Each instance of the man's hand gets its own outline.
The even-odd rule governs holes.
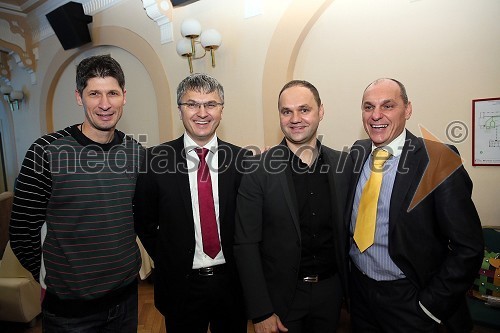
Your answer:
[[[255,333],[271,333],[288,332],[288,330],[282,323],[279,318],[276,314],[273,314],[272,316],[258,323],[254,324],[254,329]]]

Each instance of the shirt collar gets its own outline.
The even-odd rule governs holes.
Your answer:
[[[214,135],[210,141],[202,147],[201,147],[189,136],[187,132],[185,132],[184,135],[184,147],[187,151],[188,153],[192,151],[197,148],[205,148],[209,149],[212,153],[215,153],[217,149],[218,145],[217,135],[215,133]]]
[[[406,129],[404,129],[401,134],[385,146],[380,147],[376,147],[372,142],[372,153],[375,149],[379,148],[382,148],[387,151],[392,155],[396,157],[401,155],[406,139]]]
[[[288,152],[289,150],[289,162],[298,164],[303,163],[298,156],[293,153],[290,149],[285,140],[285,147],[286,145]],[[318,155],[316,159],[311,166],[315,165],[318,160],[323,160],[323,156],[322,145],[321,141],[318,139],[316,141],[316,147],[318,151]]]

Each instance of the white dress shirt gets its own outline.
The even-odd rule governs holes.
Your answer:
[[[186,132],[184,135],[184,146],[187,156],[187,167],[188,171],[192,206],[196,244],[193,265],[193,269],[208,267],[225,263],[225,260],[222,249],[213,260],[203,252],[203,245],[201,229],[198,196],[197,175],[199,160],[195,148],[208,148],[209,152],[206,157],[206,161],[209,167],[211,179],[216,219],[220,240],[219,200],[218,181],[218,144],[216,135],[205,145],[201,147],[192,140]]]

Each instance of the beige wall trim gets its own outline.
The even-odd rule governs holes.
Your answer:
[[[262,89],[263,107],[264,141],[266,146],[270,145],[274,145],[280,142],[282,135],[278,125],[277,102],[277,96],[283,85],[287,82],[293,79],[293,74],[298,54],[304,40],[312,27],[324,11],[335,0],[312,0],[308,1],[298,0],[294,0],[279,22],[271,40],[267,54],[264,69]]]
[[[144,66],[148,73],[154,86],[157,105],[159,136],[161,142],[166,141],[172,138],[173,125],[173,119],[170,94],[165,94],[165,91],[170,91],[168,80],[165,74],[165,70],[157,54],[148,42],[138,35],[130,30],[114,26],[107,26],[94,28],[92,33],[93,39],[92,44],[73,51],[65,51],[61,49],[54,57],[48,67],[47,72],[41,91],[41,101],[40,105],[46,105],[45,109],[41,108],[40,123],[42,133],[53,132],[53,102],[55,89],[58,81],[63,71],[72,60],[78,55],[94,47],[107,45],[119,47],[134,55]]]
[[[160,29],[160,40],[162,44],[168,43],[173,41],[173,31],[172,25],[173,7],[170,0],[142,0],[143,4],[143,8],[145,9],[148,16],[157,23]]]

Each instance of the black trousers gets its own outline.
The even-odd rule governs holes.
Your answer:
[[[288,313],[285,318],[280,318],[287,329],[288,327],[288,333],[335,333],[338,325],[340,314],[343,293],[340,280],[339,275],[335,275],[322,281],[311,283],[299,281]]]
[[[72,316],[55,314],[46,309],[42,309],[43,316],[42,319],[42,332],[47,333],[93,333],[97,332],[132,333],[136,333],[138,324],[138,293],[136,289],[122,301],[108,309],[102,310],[96,313],[82,316]]]
[[[414,285],[407,279],[402,279],[394,281],[377,281],[370,278],[359,271],[353,263],[350,276],[351,323],[354,332],[361,332],[365,333],[372,332],[396,333],[405,332],[438,332],[438,324],[423,311],[418,302],[418,291]]]
[[[240,293],[235,292],[234,284],[239,281],[234,281],[234,275],[227,273],[219,273],[212,276],[201,276],[194,274],[189,278],[189,291],[181,311],[179,311],[174,314],[164,314],[165,318],[166,332],[171,333],[206,333],[209,326],[212,333],[247,333],[247,321],[244,312],[243,300]]]

